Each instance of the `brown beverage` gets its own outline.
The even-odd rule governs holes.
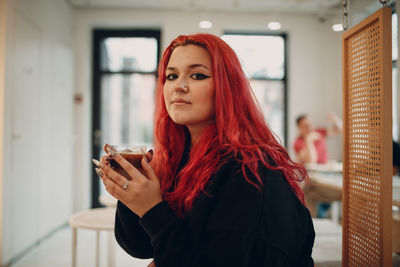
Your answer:
[[[143,154],[140,148],[136,147],[132,149],[125,149],[119,152],[117,148],[117,150],[120,154],[123,157],[142,173],[144,174],[144,172],[141,165],[141,161],[143,156]],[[125,171],[114,159],[110,158],[110,165],[115,171],[124,176],[129,180],[131,180],[131,178]]]

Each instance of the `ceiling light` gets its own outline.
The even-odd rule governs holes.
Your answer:
[[[332,30],[336,32],[344,31],[343,30],[343,25],[341,24],[335,24],[332,26]]]
[[[199,27],[202,29],[208,29],[212,28],[213,25],[211,21],[207,20],[204,20],[199,22]]]
[[[268,23],[268,28],[271,30],[278,30],[282,27],[281,26],[280,22],[273,21],[273,22]]]

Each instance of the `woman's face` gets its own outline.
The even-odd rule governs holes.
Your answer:
[[[196,45],[177,46],[172,53],[166,69],[166,80],[164,86],[164,100],[168,114],[175,123],[182,125],[186,125],[190,130],[194,129],[198,130],[202,130],[215,121],[215,112],[214,99],[215,91],[211,60],[211,59],[206,49]]]
[[[313,131],[313,127],[309,118],[307,117],[305,117],[299,122],[298,127],[299,131],[302,136],[306,136],[307,135]]]

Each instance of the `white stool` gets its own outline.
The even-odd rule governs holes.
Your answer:
[[[114,227],[115,219],[115,208],[98,208],[89,210],[76,213],[71,216],[69,220],[69,224],[72,228],[73,239],[72,242],[72,266],[76,267],[77,259],[77,229],[79,228],[92,230],[96,230],[96,266],[99,267],[99,241],[100,231],[109,231],[113,231]],[[110,236],[108,251],[108,266],[114,266],[115,260],[115,253],[112,240],[112,232],[108,235]]]

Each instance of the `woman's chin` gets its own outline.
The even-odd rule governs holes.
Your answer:
[[[182,118],[171,117],[172,121],[176,124],[181,125],[185,125],[187,124],[187,120],[186,120]]]

